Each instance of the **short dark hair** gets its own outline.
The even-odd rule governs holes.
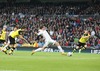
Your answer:
[[[21,29],[26,29],[27,27],[26,26],[22,26]]]
[[[14,27],[18,29],[20,27],[17,25]]]
[[[13,25],[13,28],[17,28],[18,30],[19,26],[17,25]]]
[[[41,29],[45,26],[43,25],[39,27],[41,28],[39,29]]]

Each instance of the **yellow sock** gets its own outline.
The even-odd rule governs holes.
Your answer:
[[[12,53],[12,51],[8,52],[11,53]]]
[[[4,49],[4,51],[7,51],[7,49]]]

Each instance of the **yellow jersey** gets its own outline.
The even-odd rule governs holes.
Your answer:
[[[1,32],[0,40],[6,40],[6,32],[7,31],[3,30]]]
[[[19,32],[22,30],[20,29],[17,30],[12,32],[9,36],[12,36],[10,37],[15,38],[19,36],[21,34]]]
[[[89,39],[90,34],[86,34],[88,35],[84,34],[79,40],[79,42],[84,43],[86,43]],[[84,36],[89,36],[86,38],[84,38]]]

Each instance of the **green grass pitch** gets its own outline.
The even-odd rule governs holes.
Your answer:
[[[4,53],[0,52],[0,71],[100,71],[100,54],[96,54],[82,53],[78,54],[80,53],[76,53],[71,57],[64,56],[57,52],[52,53],[48,52],[38,52],[35,54],[31,56],[31,52],[29,51],[17,51],[13,54],[15,55],[8,56],[10,55],[5,55]]]

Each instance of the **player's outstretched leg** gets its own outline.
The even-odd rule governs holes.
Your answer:
[[[32,51],[31,55],[32,55],[36,52],[43,50],[43,48],[39,48],[37,49]]]
[[[0,51],[2,51],[2,47],[0,47]]]
[[[8,54],[11,55],[12,55],[15,49],[16,48],[11,48],[11,49]]]
[[[2,52],[5,52],[3,53],[7,54],[7,49],[3,49]]]
[[[6,54],[7,54],[7,50],[11,49],[10,48],[9,46],[5,48],[1,48],[3,49],[1,51],[5,53]]]
[[[86,48],[84,47],[80,49],[79,48],[79,53],[82,53],[80,52]]]
[[[74,53],[77,49],[75,47],[72,52]]]
[[[67,55],[61,47],[59,43],[57,42],[55,42],[55,44],[58,48],[60,51],[62,55]]]
[[[77,49],[78,51],[79,47],[80,46],[78,46],[74,48],[73,53],[76,52]]]

